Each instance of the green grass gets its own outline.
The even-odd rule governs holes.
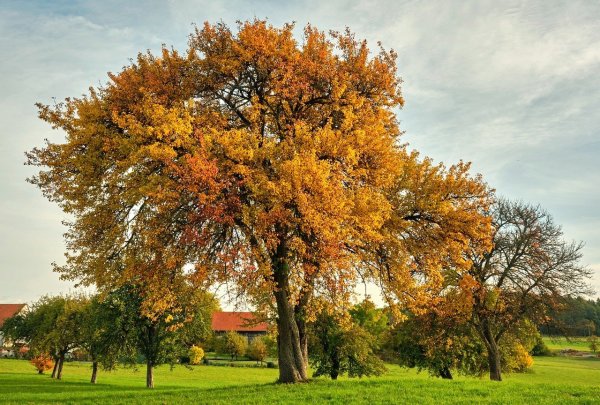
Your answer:
[[[546,335],[543,339],[548,348],[553,351],[558,351],[566,349],[571,349],[585,352],[590,351],[589,344],[586,337],[574,337],[567,339],[564,337],[546,337]]]
[[[391,366],[387,375],[377,378],[350,379],[342,378],[338,382],[319,377],[306,384],[288,385],[275,384],[277,369],[198,366],[190,370],[180,365],[172,370],[168,367],[158,367],[155,376],[156,389],[146,390],[144,370],[121,369],[112,373],[100,372],[97,386],[89,384],[90,365],[86,363],[66,363],[62,381],[51,380],[48,375],[38,375],[27,361],[0,359],[0,402],[20,404],[27,403],[137,403],[141,404],[152,403],[328,403],[351,404],[355,403],[386,404],[391,403],[428,404],[451,403],[472,404],[477,403],[510,404],[600,403],[600,361],[593,359],[575,359],[559,357],[535,358],[535,364],[531,373],[507,375],[504,382],[496,383],[483,379],[460,377],[452,381],[431,378],[426,374]]]
[[[245,356],[239,357],[233,360],[230,355],[221,353],[209,352],[205,352],[205,358],[213,365],[221,365],[221,366],[233,364],[238,367],[266,367],[267,362],[277,362],[276,358],[269,357],[265,358],[263,362],[258,362],[254,360],[251,360]]]

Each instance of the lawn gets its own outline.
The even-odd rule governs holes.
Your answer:
[[[96,386],[89,384],[90,363],[66,363],[62,381],[51,380],[48,375],[38,375],[27,361],[0,359],[0,403],[29,403],[180,403],[184,402],[203,403],[336,403],[344,404],[363,403],[377,404],[382,403],[459,403],[463,404],[484,403],[505,404],[600,403],[600,361],[595,359],[574,359],[559,357],[537,358],[532,372],[507,376],[504,382],[494,383],[484,379],[460,377],[452,381],[431,378],[425,373],[419,373],[390,365],[388,374],[380,378],[342,379],[335,381],[319,378],[305,384],[291,385],[274,384],[278,370],[262,368],[243,368],[208,366],[198,366],[191,369],[179,366],[172,370],[168,367],[158,367],[155,377],[156,388],[150,391],[144,387],[144,370],[121,369],[112,373],[101,372]]]
[[[584,337],[572,337],[568,339],[562,336],[556,337],[549,337],[545,336],[543,340],[550,350],[554,351],[558,351],[566,349],[571,349],[579,351],[590,351],[589,345],[588,338]]]

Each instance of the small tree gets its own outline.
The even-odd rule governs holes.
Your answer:
[[[322,311],[310,326],[310,337],[309,341],[310,349],[311,363],[315,371],[313,376],[328,375],[335,381],[340,374],[347,373],[349,377],[358,377],[374,375],[381,375],[385,370],[384,364],[378,357],[374,355],[375,339],[372,335],[359,326],[351,322],[343,322],[338,316]]]
[[[243,336],[239,334],[234,331],[228,331],[225,336],[225,343],[224,348],[227,354],[231,356],[232,360],[237,359],[237,357],[243,356],[246,353],[248,345],[247,339]]]
[[[254,338],[248,348],[247,355],[250,359],[262,363],[266,358],[268,353],[268,349],[267,345],[262,337]]]
[[[595,335],[590,335],[592,336],[588,337],[588,341],[590,350],[595,353],[598,350],[599,346],[598,337]]]
[[[200,364],[205,355],[204,351],[201,347],[194,345],[188,350],[188,355],[190,359],[190,364],[195,365],[196,365]]]
[[[409,314],[408,319],[393,328],[385,345],[386,350],[393,359],[403,366],[421,370],[425,369],[433,376],[452,380],[454,371],[468,375],[482,375],[487,366],[485,348],[472,330],[466,323],[459,322],[449,314],[443,315],[431,311],[417,316]]]
[[[191,319],[182,326],[178,331],[184,344],[189,347],[195,345],[200,345],[207,349],[214,337],[211,325],[212,314],[216,311],[220,311],[220,307],[218,299],[212,294],[198,289],[194,294],[194,303],[186,311]]]
[[[31,305],[30,311],[23,315],[18,315],[7,321],[3,329],[7,338],[14,342],[26,342],[33,354],[49,354],[54,359],[54,366],[51,378],[61,379],[66,354],[73,349],[81,344],[83,319],[83,310],[88,300],[80,296],[46,296]]]
[[[474,254],[469,258],[472,265],[468,272],[474,282],[469,289],[473,298],[471,323],[475,328],[488,353],[490,380],[501,381],[502,368],[500,347],[505,336],[510,335],[522,320],[538,322],[544,319],[550,308],[556,308],[565,296],[575,296],[588,291],[587,281],[591,274],[590,270],[580,265],[579,261],[582,255],[582,243],[568,242],[564,241],[561,227],[555,224],[551,216],[540,207],[500,199],[495,205],[492,212],[494,233],[492,250],[483,254]]]
[[[46,354],[41,354],[31,359],[30,363],[36,367],[38,374],[42,374],[46,371],[52,369],[54,366],[54,362],[52,358],[49,354],[45,353]]]
[[[94,296],[84,310],[84,322],[82,329],[81,347],[87,352],[92,362],[92,373],[90,383],[96,384],[99,364],[106,370],[114,369],[119,359],[132,361],[135,351],[136,338],[128,314],[126,314],[127,306],[120,298],[118,292],[108,293],[102,300],[99,296]]]
[[[278,355],[277,339],[276,332],[274,333],[270,333],[261,337],[261,339],[266,346],[267,348],[267,356],[270,357],[277,357]]]
[[[349,312],[354,322],[368,332],[374,337],[374,342],[379,346],[382,344],[389,330],[388,319],[383,309],[377,308],[373,302],[367,297],[365,300],[351,308]]]

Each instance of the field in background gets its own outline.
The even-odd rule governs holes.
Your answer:
[[[573,337],[568,339],[564,337],[549,337],[545,336],[543,340],[550,350],[557,352],[561,350],[565,350],[570,349],[585,352],[591,352],[589,347],[589,343],[586,337]]]
[[[557,357],[537,357],[531,373],[509,375],[502,383],[491,382],[486,379],[459,377],[452,381],[431,378],[426,374],[390,365],[388,374],[380,378],[344,379],[337,381],[319,378],[305,384],[291,385],[273,384],[278,374],[275,369],[207,366],[197,366],[190,369],[178,365],[172,370],[167,366],[158,367],[155,376],[156,389],[145,389],[145,370],[120,369],[114,372],[100,372],[97,385],[89,385],[90,363],[66,363],[62,381],[51,380],[48,375],[38,375],[28,362],[21,360],[0,359],[0,403],[27,403],[178,403],[182,402],[203,403],[338,403],[342,404],[361,403],[463,403],[526,404],[587,403],[600,403],[600,360]]]

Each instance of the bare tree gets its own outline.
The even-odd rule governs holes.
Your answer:
[[[583,243],[564,241],[561,227],[555,224],[551,216],[539,206],[534,206],[518,202],[500,200],[495,205],[492,212],[494,231],[494,242],[492,250],[483,255],[474,255],[471,259],[473,263],[469,273],[477,282],[473,292],[473,313],[471,321],[487,348],[491,380],[502,381],[499,344],[504,335],[524,320],[537,321],[541,320],[549,309],[557,306],[563,297],[589,293],[587,281],[591,274],[590,270],[580,265]]]

